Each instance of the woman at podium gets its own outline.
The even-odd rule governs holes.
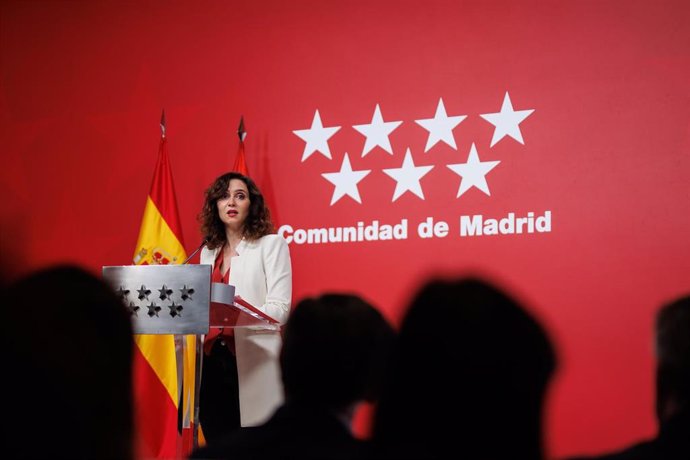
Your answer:
[[[292,270],[288,246],[284,239],[276,234],[263,195],[251,179],[239,173],[231,172],[219,176],[205,192],[205,200],[199,218],[202,233],[206,242],[200,256],[200,263],[212,265],[212,281],[235,285],[235,294],[282,324],[286,321],[290,310],[292,291]],[[283,393],[278,362],[281,340],[279,327],[266,325],[239,328],[211,329],[205,343],[199,406],[199,420],[206,441],[210,442],[243,426],[253,426],[264,422],[282,402]]]

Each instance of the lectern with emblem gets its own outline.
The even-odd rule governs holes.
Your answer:
[[[235,286],[219,283],[211,283],[211,265],[134,265],[130,266],[103,266],[103,277],[117,292],[131,313],[134,334],[171,334],[175,336],[177,364],[178,369],[182,369],[185,343],[182,336],[193,335],[198,337],[196,351],[196,365],[194,379],[194,420],[198,420],[198,407],[204,337],[212,327],[227,327],[234,328],[261,325],[279,325],[277,321],[235,295]],[[178,371],[178,389],[190,388],[190,382],[184,382],[184,373]],[[183,407],[188,407],[190,397],[183,392],[179,400]],[[194,423],[193,446],[198,446],[198,423]],[[183,427],[190,428],[190,417],[185,417]]]

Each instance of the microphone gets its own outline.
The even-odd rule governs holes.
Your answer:
[[[181,264],[183,265],[188,263],[190,259],[196,255],[204,246],[208,241],[210,239],[207,237],[205,238],[204,238],[198,248],[192,252],[192,254]]]

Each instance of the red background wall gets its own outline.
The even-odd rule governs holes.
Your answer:
[[[130,264],[157,153],[161,108],[167,111],[169,147],[187,251],[201,242],[196,221],[205,186],[232,165],[237,147],[236,128],[241,114],[246,118],[248,169],[272,201],[278,222],[298,228],[351,226],[376,220],[393,225],[408,218],[410,232],[405,240],[291,246],[295,298],[329,289],[354,290],[373,301],[396,322],[408,297],[430,273],[482,272],[512,290],[547,326],[559,351],[560,369],[550,393],[547,434],[551,456],[613,449],[654,433],[652,319],[660,303],[690,290],[690,91],[690,10],[684,1],[481,2],[477,1],[258,1],[246,2],[3,2],[0,11],[1,232],[3,256],[15,274],[59,260],[76,262],[98,271],[102,265]],[[552,213],[551,233],[460,237],[459,216],[480,214],[486,217]],[[445,165],[466,162],[473,142],[481,160],[502,162],[486,175],[490,196],[473,187],[457,199],[460,177]],[[525,144],[507,136],[490,147],[494,127],[479,115],[498,112],[507,91],[516,110],[535,109],[519,126]],[[381,170],[400,167],[407,147],[417,165],[435,166],[421,181],[424,199],[408,192],[392,202],[395,182]],[[428,133],[414,121],[433,117],[440,97],[449,115],[468,116],[453,131],[457,150],[441,142],[424,153]],[[359,185],[361,204],[346,195],[331,206],[333,185],[320,175],[338,171],[346,151],[354,169],[372,171]],[[378,147],[362,157],[365,137],[351,126],[370,123],[377,103],[386,121],[403,121],[389,137],[393,155]],[[309,128],[318,109],[324,125],[342,127],[329,141],[332,160],[317,152],[302,162],[305,142],[292,131]],[[443,238],[420,239],[415,226],[429,217],[448,222],[449,234]]]

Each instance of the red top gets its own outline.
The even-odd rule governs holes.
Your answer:
[[[230,272],[229,268],[226,272],[224,276],[221,271],[223,250],[221,249],[218,253],[214,263],[212,274],[212,282],[216,282],[229,283],[229,278]]]
[[[225,341],[230,350],[234,355],[234,342],[233,338],[234,332],[232,328],[226,330],[223,328],[211,328],[206,336],[204,344],[204,350],[205,354],[209,354],[214,343],[217,339],[221,339]],[[224,275],[221,273],[222,265],[223,250],[221,248],[214,262],[211,278],[212,283],[223,283],[228,284],[229,282],[230,269],[228,269]]]

